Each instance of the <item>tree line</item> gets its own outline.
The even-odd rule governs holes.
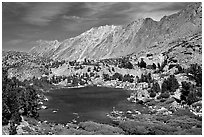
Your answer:
[[[32,86],[28,85],[26,85],[14,77],[10,79],[8,77],[7,70],[3,69],[2,72],[2,125],[10,124],[10,134],[16,134],[16,130],[17,126],[21,121],[21,115],[27,116],[29,117],[38,118],[39,115],[37,111],[37,98],[38,100],[37,92]]]

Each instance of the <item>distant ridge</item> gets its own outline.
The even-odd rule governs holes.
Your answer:
[[[201,3],[192,3],[182,10],[175,14],[169,16],[165,16],[159,21],[155,21],[150,18],[136,20],[125,26],[107,26],[109,25],[92,28],[76,37],[67,39],[61,42],[57,41],[47,41],[41,40],[36,42],[33,47],[29,52],[29,53],[40,56],[47,57],[54,59],[65,60],[83,60],[84,58],[91,59],[101,59],[118,57],[125,56],[130,54],[137,53],[149,47],[160,44],[164,44],[170,42],[171,40],[201,32],[202,30],[202,10]]]

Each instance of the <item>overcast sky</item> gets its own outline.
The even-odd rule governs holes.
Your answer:
[[[8,2],[2,4],[2,21],[3,49],[6,50],[11,50],[9,49],[27,51],[32,48],[32,44],[29,44],[33,41],[40,40],[63,40],[72,37],[76,36],[92,27],[95,27],[103,25],[123,25],[142,17],[150,17],[155,20],[159,21],[164,15],[169,15],[179,11],[185,7],[188,3],[178,3],[174,2],[164,3],[127,3],[123,2],[115,3],[91,3],[85,2],[69,3],[71,2],[63,3],[6,3]]]

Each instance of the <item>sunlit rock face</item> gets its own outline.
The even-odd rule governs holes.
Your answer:
[[[45,57],[49,57],[54,59],[75,60],[83,60],[84,58],[91,59],[99,59],[112,58],[124,56],[142,51],[147,49],[150,47],[157,46],[163,43],[168,43],[172,41],[181,37],[189,36],[202,31],[201,27],[202,23],[202,10],[201,3],[192,3],[184,9],[177,13],[169,16],[164,16],[159,22],[155,21],[150,18],[142,19],[138,19],[134,21],[127,25],[121,26],[103,26],[92,28],[78,36],[71,38],[65,40],[61,42],[56,41],[47,41],[41,40],[36,42],[30,52],[35,55],[39,55]]]

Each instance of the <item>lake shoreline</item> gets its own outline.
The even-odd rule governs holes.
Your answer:
[[[114,95],[107,98],[116,98],[114,97],[118,95],[116,94],[121,94],[121,90],[124,95],[121,96],[123,96],[123,100],[127,102],[127,98],[129,95],[128,93],[129,91],[123,89],[106,87],[90,86],[84,86],[86,87],[69,88],[65,87],[61,88],[65,94],[71,94],[69,93],[74,91],[71,91],[72,89],[76,90],[73,92],[75,92],[78,94],[82,94],[81,96],[88,93],[85,93],[87,92],[92,94],[93,94],[92,97],[94,94],[94,98],[97,98],[98,94],[101,99],[101,94],[112,94],[112,92],[116,95]],[[46,111],[50,110],[46,113],[49,113],[50,112],[50,115],[52,115],[54,110],[56,109],[54,109],[48,105],[50,102],[51,101],[47,98],[51,98],[45,94],[51,95],[54,94],[56,96],[58,93],[61,94],[60,92],[63,92],[58,90],[60,90],[59,88],[57,89],[53,89],[49,92],[44,93],[44,96],[47,100],[45,104],[42,105],[46,105],[47,108],[44,110],[40,110],[41,112]],[[83,89],[87,90],[84,94],[82,91],[82,93],[77,93],[77,92],[81,92],[80,90],[84,90]],[[109,111],[105,112],[107,113],[111,112],[113,107],[116,107],[114,104]],[[97,90],[98,89],[97,93],[96,91],[95,93],[95,89]],[[69,90],[69,91],[66,91],[66,89]],[[56,99],[52,99],[52,100],[56,100]],[[59,112],[54,113],[56,114]],[[57,100],[61,100],[59,99],[57,99]],[[50,109],[51,109],[53,110],[51,111]],[[91,90],[90,92],[88,91]],[[91,96],[89,95],[86,98],[89,96]],[[107,96],[109,95],[104,95]],[[42,112],[40,115],[41,116]],[[45,120],[48,121],[50,120]],[[60,122],[55,122],[58,123]],[[90,100],[89,98],[88,100]],[[114,99],[110,99],[112,100]],[[101,105],[100,103],[99,105]],[[88,118],[87,120],[89,120]],[[79,91],[76,91],[77,90]],[[120,91],[117,91],[118,90]]]

